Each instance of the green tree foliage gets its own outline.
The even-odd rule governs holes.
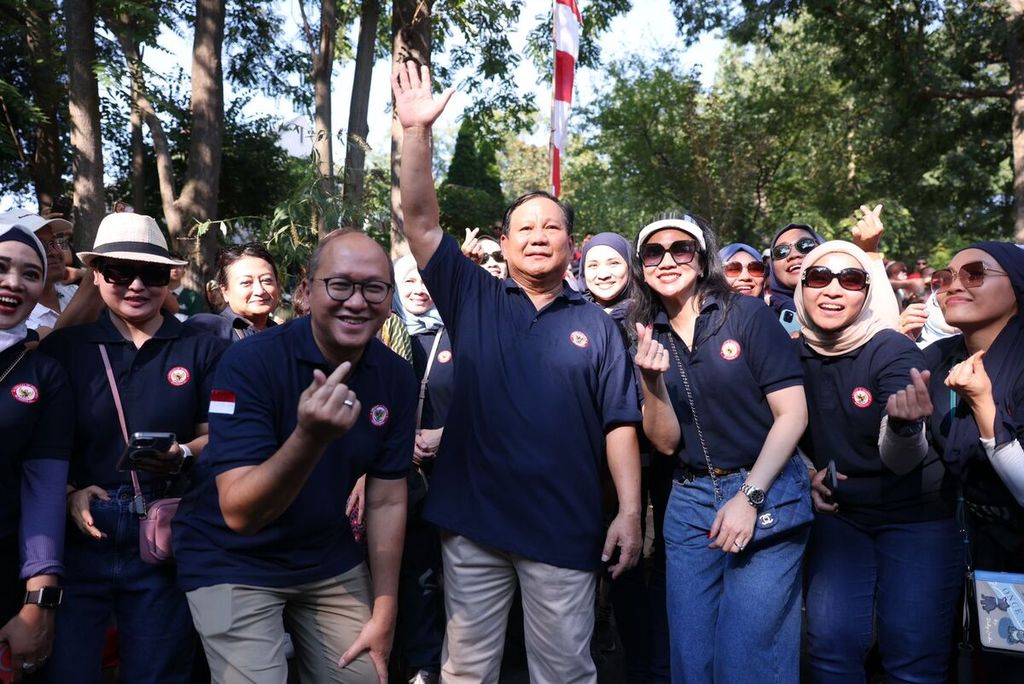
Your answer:
[[[453,153],[446,177],[439,189],[439,200],[442,225],[458,235],[465,229],[490,225],[500,220],[505,204],[502,192],[495,147],[490,138],[482,134],[472,118],[463,118],[457,137]]]

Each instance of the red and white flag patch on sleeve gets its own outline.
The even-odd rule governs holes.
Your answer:
[[[208,412],[212,414],[233,415],[235,411],[236,399],[236,394],[228,390],[213,389],[211,393],[211,399]]]

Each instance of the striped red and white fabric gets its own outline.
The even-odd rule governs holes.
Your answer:
[[[582,26],[582,19],[576,0],[555,0],[553,13],[554,23],[555,57],[554,87],[552,113],[552,136],[551,141],[552,187],[554,196],[560,196],[561,184],[560,162],[567,138],[567,124],[572,98],[574,75]]]

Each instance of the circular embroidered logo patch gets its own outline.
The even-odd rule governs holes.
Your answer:
[[[381,404],[378,404],[371,408],[369,414],[371,423],[377,427],[381,427],[387,423],[389,416],[389,411],[387,407]]]
[[[579,348],[586,348],[589,344],[589,340],[586,334],[581,331],[575,331],[570,334],[570,341]]]
[[[863,387],[856,387],[852,392],[851,397],[853,404],[859,408],[868,408],[873,402],[873,396],[867,388]]]
[[[722,345],[720,349],[720,356],[727,361],[732,361],[739,357],[741,352],[741,347],[739,343],[732,339],[727,339]]]
[[[11,388],[11,393],[13,398],[20,402],[29,404],[34,403],[39,399],[39,391],[34,385],[27,383],[20,383]]]
[[[449,363],[452,358],[452,354],[449,350],[445,350],[438,353],[436,358],[437,362],[444,364]]]
[[[173,368],[168,372],[167,377],[168,382],[173,386],[182,386],[189,382],[190,378],[190,372],[184,367],[179,366],[174,368]]]

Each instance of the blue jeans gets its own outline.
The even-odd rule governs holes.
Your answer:
[[[946,683],[959,597],[963,579],[963,548],[954,519],[862,527],[836,516],[819,515],[813,525],[808,550],[806,607],[808,648],[805,674],[808,682],[849,683],[863,684],[865,677],[864,658],[877,637],[882,666],[888,682]]]
[[[140,560],[138,544],[138,519],[129,509],[133,492],[130,486],[108,492],[111,501],[92,500],[91,511],[96,527],[108,536],[99,541],[87,537],[71,522],[68,526],[65,553],[64,602],[58,610],[53,654],[42,672],[45,682],[87,684],[100,682],[101,659],[105,635],[113,614],[116,620],[119,636],[120,680],[134,684],[189,682],[196,640],[185,596],[176,586],[175,565],[150,565]]]
[[[671,671],[673,683],[765,684],[772,682],[787,684],[799,681],[801,611],[801,564],[808,531],[806,527],[778,536],[770,543],[735,555],[709,548],[708,534],[718,510],[736,494],[746,478],[746,471],[718,478],[723,499],[716,501],[710,476],[674,483],[666,512],[664,534],[666,543],[668,616],[671,642]],[[810,492],[804,465],[787,464],[790,476],[798,478]]]

